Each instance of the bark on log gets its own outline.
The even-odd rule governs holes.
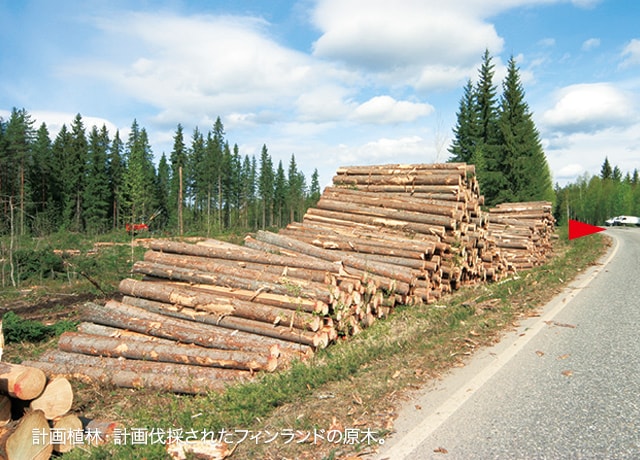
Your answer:
[[[443,236],[446,232],[445,225],[441,225],[436,223],[432,224],[413,222],[385,217],[379,217],[368,215],[354,214],[347,212],[333,211],[315,208],[310,208],[305,215],[304,220],[331,222],[340,221],[352,224],[344,224],[353,226],[353,223],[369,225],[386,229],[391,229],[397,232],[403,232],[407,234],[419,233],[417,234],[436,235]],[[450,225],[455,225],[454,220],[445,222]]]
[[[224,369],[169,363],[162,363],[123,359],[98,357],[58,351],[50,351],[41,356],[39,361],[26,361],[32,366],[40,368],[49,375],[61,376],[86,382],[90,382],[127,388],[145,388],[178,393],[192,394],[203,393],[213,390],[220,390],[235,382],[248,381],[252,379],[252,373],[248,371],[229,369]]]
[[[157,283],[125,279],[119,284],[119,289],[122,294],[154,300],[161,302],[193,308],[220,317],[218,318],[233,316],[259,321],[271,324],[286,324],[299,329],[317,331],[321,325],[320,317],[303,311],[295,311],[253,302],[249,302],[229,297],[219,297],[215,295],[163,283]],[[331,301],[327,294],[326,300]]]
[[[75,332],[65,332],[59,337],[58,347],[62,351],[114,358],[121,357],[131,359],[202,366],[272,372],[276,369],[278,364],[277,357],[266,353],[262,354],[236,350],[222,350],[175,343],[168,344],[149,341],[138,340],[125,337],[107,337]]]
[[[227,317],[219,318],[201,311],[197,311],[188,307],[177,309],[173,305],[140,298],[125,297],[122,301],[128,304],[140,307],[154,313],[175,318],[223,327],[229,329],[242,331],[257,335],[283,340],[316,348],[324,348],[329,344],[326,334],[298,329],[282,325],[271,325],[258,321],[235,317]]]
[[[286,248],[295,250],[299,252],[326,260],[337,261],[341,261],[347,268],[352,267],[356,269],[375,274],[387,278],[401,281],[410,285],[414,281],[415,277],[411,270],[391,266],[372,262],[368,262],[353,256],[343,256],[334,254],[330,251],[318,248],[312,245],[298,241],[292,238],[285,237],[281,235],[263,231],[259,231],[256,236],[257,239],[272,244]]]
[[[446,172],[442,174],[408,174],[386,175],[338,175],[334,176],[332,181],[334,185],[360,186],[361,185],[399,185],[403,186],[426,185],[462,185],[462,179],[460,174],[451,174]]]
[[[31,368],[27,366],[7,363],[0,363],[0,393],[6,394],[15,398],[26,400],[30,400],[35,398],[41,394],[45,387],[46,383],[46,376],[38,368]]]
[[[338,168],[336,174],[339,175],[383,175],[396,174],[419,173],[423,172],[426,173],[434,171],[454,171],[464,172],[467,174],[475,175],[475,165],[467,164],[463,162],[452,162],[448,163],[431,163],[409,164],[396,164],[357,166],[343,166]]]
[[[31,410],[42,410],[45,416],[48,420],[52,420],[65,414],[70,410],[73,403],[73,390],[69,381],[65,378],[56,378],[48,382],[42,394],[37,398],[31,401],[30,406]]]
[[[278,283],[258,280],[202,271],[201,270],[176,267],[171,265],[158,264],[142,261],[137,261],[133,267],[133,272],[174,281],[182,281],[203,284],[210,284],[226,286],[255,291],[265,291],[283,295],[290,295],[299,294],[299,296],[324,301],[329,301],[329,294],[319,288],[302,288],[301,293],[298,289],[298,285],[295,280],[288,283],[289,280],[283,280]]]
[[[206,347],[227,350],[241,350],[258,353],[265,353],[277,355],[277,350],[281,353],[300,354],[307,357],[311,352],[308,347],[296,346],[286,341],[227,328],[212,324],[206,324],[194,321],[189,318],[178,318],[149,311],[145,309],[115,301],[109,301],[105,306],[89,303],[85,304],[81,310],[81,316],[83,320],[122,329],[126,329],[144,334],[185,343],[190,343]]]
[[[12,422],[3,428],[2,436],[0,434],[0,458],[11,460],[48,460],[51,456],[53,448],[50,442],[50,430],[49,425],[42,411],[37,410],[26,413],[20,420]]]

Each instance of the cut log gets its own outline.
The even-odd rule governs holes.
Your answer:
[[[125,279],[119,284],[119,289],[122,294],[193,308],[221,318],[233,316],[274,324],[281,323],[305,330],[317,331],[321,325],[321,321],[319,317],[303,311],[294,311],[253,302],[249,302],[229,297],[220,297],[207,293],[173,285]],[[329,296],[326,300],[330,302]]]
[[[177,308],[170,304],[139,298],[125,297],[122,302],[139,307],[154,313],[211,325],[220,326],[228,329],[244,331],[252,334],[274,338],[318,348],[325,348],[328,344],[328,337],[320,331],[316,332],[298,329],[283,325],[272,325],[259,321],[236,317],[218,317],[202,311],[198,311],[189,307]]]
[[[328,293],[319,287],[317,289],[301,287],[294,281],[282,280],[278,282],[262,281],[255,279],[209,272],[195,269],[189,269],[167,265],[150,263],[145,261],[137,261],[133,267],[133,272],[169,280],[181,281],[205,284],[210,284],[226,286],[255,291],[265,291],[283,295],[298,296],[305,298],[318,299],[323,301],[328,300]]]
[[[42,411],[37,410],[26,413],[20,420],[12,422],[3,428],[2,436],[0,434],[0,458],[11,460],[48,460],[51,456],[53,448],[50,442],[50,430],[48,422]]]
[[[31,410],[42,410],[45,416],[48,420],[52,420],[65,414],[70,410],[73,403],[73,390],[69,381],[65,378],[60,377],[49,381],[41,395],[30,403]]]
[[[250,381],[253,374],[249,371],[230,369],[224,369],[169,363],[162,363],[123,359],[98,357],[58,351],[46,352],[38,361],[27,361],[28,365],[40,368],[49,375],[56,376],[61,376],[86,382],[90,382],[127,388],[145,388],[176,393],[195,394],[221,390],[235,382]]]
[[[46,383],[46,377],[39,369],[21,365],[6,363],[0,363],[0,393],[6,394],[12,397],[24,400],[30,400],[35,398],[41,394],[45,387]]]
[[[75,332],[64,332],[59,339],[58,346],[61,351],[116,358],[121,357],[149,361],[186,364],[244,370],[273,372],[278,365],[277,356],[236,350],[220,350],[192,345],[173,343],[168,344],[123,337],[118,338],[99,336]]]
[[[83,443],[85,438],[83,424],[81,420],[78,416],[69,413],[57,418],[53,421],[51,433],[51,439],[53,447],[53,451],[57,453],[66,453],[71,451],[74,447],[80,443],[76,441],[82,439]]]
[[[241,350],[249,352],[264,353],[277,355],[276,350],[282,353],[295,354],[299,356],[308,356],[312,353],[310,348],[275,338],[257,335],[212,324],[205,324],[197,322],[186,316],[179,318],[175,316],[168,316],[130,305],[115,301],[109,301],[104,307],[90,302],[85,304],[81,310],[81,318],[86,321],[122,329],[126,329],[144,334],[185,343],[190,343],[201,346],[226,350]]]
[[[91,445],[102,445],[107,443],[112,440],[117,432],[124,430],[125,427],[121,423],[110,420],[81,418],[84,430]]]
[[[460,174],[452,174],[445,172],[442,174],[407,174],[381,175],[337,175],[333,177],[333,185],[357,186],[366,185],[399,185],[403,186],[426,185],[462,185],[462,179]]]

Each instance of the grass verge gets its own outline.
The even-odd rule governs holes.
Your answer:
[[[319,352],[310,363],[296,363],[287,371],[266,375],[258,382],[229,388],[226,392],[194,397],[134,390],[110,389],[77,384],[75,409],[90,417],[110,418],[123,422],[128,429],[142,429],[147,434],[156,433],[138,444],[116,445],[112,443],[89,450],[80,447],[64,457],[71,459],[89,458],[98,459],[124,458],[149,460],[167,458],[161,441],[166,439],[168,431],[182,432],[184,438],[195,432],[200,439],[203,432],[229,433],[228,438],[237,441],[246,435],[233,454],[233,459],[334,459],[365,455],[376,450],[377,442],[331,443],[326,440],[313,444],[314,432],[323,437],[332,429],[343,433],[349,428],[358,430],[358,441],[368,429],[377,439],[386,437],[392,430],[398,403],[409,391],[420,387],[452,366],[463,366],[465,358],[478,348],[494,342],[523,315],[532,315],[582,270],[596,262],[606,249],[609,240],[600,235],[569,242],[561,238],[556,243],[556,255],[549,263],[501,283],[468,287],[445,299],[441,305],[397,308],[389,320],[381,321],[357,336]]]

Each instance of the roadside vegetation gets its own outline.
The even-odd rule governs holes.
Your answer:
[[[357,336],[321,351],[307,363],[296,363],[288,370],[263,376],[254,383],[230,387],[223,393],[212,393],[205,396],[192,396],[102,387],[74,382],[76,398],[74,410],[86,417],[105,418],[121,422],[128,429],[196,431],[263,432],[260,441],[245,439],[233,453],[233,459],[274,458],[329,459],[373,452],[377,443],[347,445],[341,444],[300,442],[300,437],[286,444],[283,436],[265,444],[266,436],[298,430],[300,435],[318,430],[354,428],[374,432],[377,440],[391,434],[398,404],[408,392],[439,376],[452,366],[463,366],[465,358],[478,348],[498,340],[502,332],[512,327],[522,316],[535,315],[538,309],[581,271],[596,262],[606,249],[609,240],[601,234],[567,242],[565,227],[556,243],[556,256],[544,266],[523,273],[503,282],[464,288],[436,305],[399,307],[388,320],[380,321]],[[119,458],[158,459],[167,458],[161,443],[152,444],[150,437],[145,444],[118,446],[113,443],[91,449],[79,448],[64,457],[72,459],[91,458],[96,459]],[[56,345],[55,336],[75,324],[66,319],[44,332],[43,339],[31,344],[26,331],[22,340],[8,344],[5,351],[6,360],[20,362]]]

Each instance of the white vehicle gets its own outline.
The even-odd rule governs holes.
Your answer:
[[[640,217],[632,216],[618,216],[605,221],[605,225],[610,226],[614,226],[631,225],[640,226]]]

